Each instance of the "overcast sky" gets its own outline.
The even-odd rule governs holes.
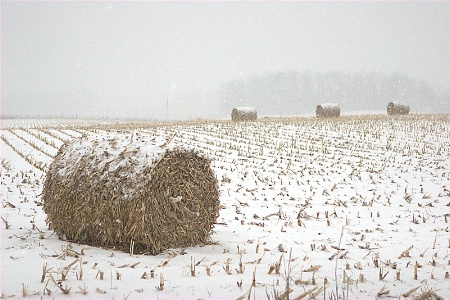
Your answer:
[[[169,97],[172,107],[182,110],[189,104],[180,100],[186,95],[203,91],[213,92],[231,79],[243,79],[255,74],[291,70],[332,71],[355,72],[359,71],[398,72],[443,88],[450,86],[450,31],[449,2],[421,2],[367,1],[331,2],[315,1],[269,2],[199,1],[193,2],[67,1],[1,1],[1,64],[2,114],[75,113],[84,114],[77,103],[82,102],[88,115],[96,115],[91,110],[103,110],[113,115],[142,116],[152,109],[154,114],[164,113],[164,98]]]

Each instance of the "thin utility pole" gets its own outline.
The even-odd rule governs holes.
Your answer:
[[[168,97],[166,97],[166,116],[165,119],[167,123],[168,109]]]

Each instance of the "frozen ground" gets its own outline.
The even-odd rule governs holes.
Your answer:
[[[434,293],[445,299],[450,299],[450,115],[415,115],[397,117],[377,116],[348,116],[337,119],[302,118],[285,120],[267,120],[249,123],[214,122],[155,126],[143,124],[70,124],[60,120],[49,124],[47,120],[17,120],[12,124],[2,122],[1,137],[1,294],[3,298],[23,298],[186,299],[287,299],[286,290],[290,290],[289,299],[365,299],[386,298],[409,299]],[[192,145],[212,158],[212,167],[220,183],[222,209],[212,237],[213,244],[183,249],[171,249],[157,256],[135,255],[62,241],[46,226],[40,196],[47,167],[63,142],[73,140],[85,132],[119,128],[131,131],[147,131],[156,134],[175,134],[179,142]]]

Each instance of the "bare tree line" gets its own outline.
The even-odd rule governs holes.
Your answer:
[[[243,80],[233,80],[222,86],[219,90],[219,98],[222,105],[222,110],[229,111],[235,106],[253,106],[257,108],[259,113],[271,115],[291,115],[309,113],[313,113],[316,104],[331,102],[339,103],[343,111],[356,111],[363,110],[384,111],[389,101],[399,101],[408,103],[411,107],[412,112],[416,111],[429,113],[438,112],[450,112],[450,90],[434,87],[425,80],[417,80],[402,74],[395,73],[390,75],[377,72],[361,72],[353,73],[339,72],[285,71],[255,75]]]

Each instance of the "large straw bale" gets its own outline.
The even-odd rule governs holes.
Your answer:
[[[316,116],[319,117],[339,117],[340,115],[340,108],[338,104],[336,103],[326,103],[318,105],[317,104],[316,111]]]
[[[143,132],[103,132],[85,136],[61,147],[50,167],[45,180],[42,198],[44,202],[43,208],[47,216],[47,223],[60,235],[71,241],[102,247],[113,248],[140,253],[156,254],[169,248],[184,247],[207,243],[219,213],[219,194],[217,180],[211,168],[209,159],[165,136],[159,136]]]
[[[233,108],[231,116],[233,121],[253,121],[257,120],[257,112],[255,108],[251,107],[236,107],[234,108]]]
[[[410,110],[410,106],[406,103],[402,102],[398,102],[394,101],[395,102],[389,102],[387,106],[387,114],[390,115],[394,115],[398,114],[403,115],[409,114]]]

